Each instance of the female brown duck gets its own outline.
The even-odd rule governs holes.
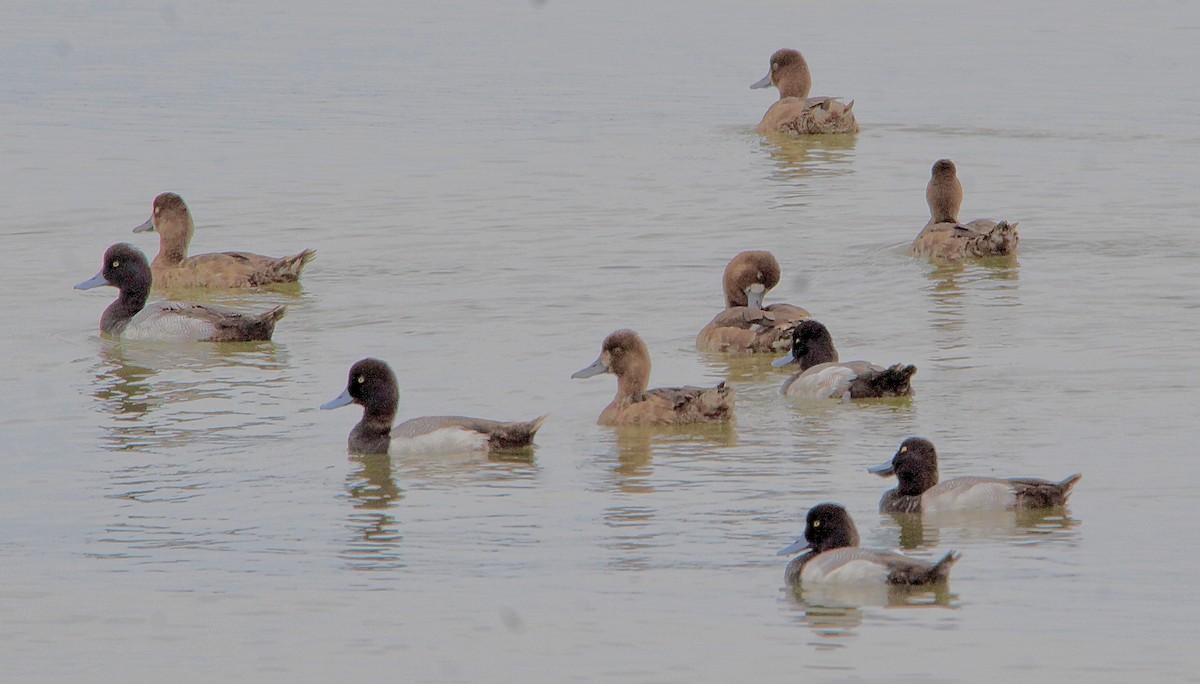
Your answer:
[[[799,307],[784,303],[762,306],[764,296],[780,281],[780,265],[771,253],[766,251],[744,251],[735,256],[726,267],[723,278],[725,309],[700,331],[697,337],[697,348],[702,351],[742,353],[772,352],[777,353],[790,347],[793,329],[799,322],[810,318],[810,313]]]
[[[1019,243],[1018,224],[987,219],[977,219],[965,224],[959,223],[958,216],[964,193],[953,162],[942,158],[933,164],[926,194],[931,217],[910,247],[908,255],[947,260],[969,257],[983,257],[1015,254]]]
[[[807,63],[799,51],[792,49],[780,49],[771,56],[769,71],[764,78],[749,87],[754,88],[766,88],[773,85],[778,88],[780,99],[769,108],[762,119],[757,130],[760,135],[775,133],[811,134],[832,133],[857,133],[860,129],[852,110],[855,102],[844,103],[837,97],[808,97],[811,86],[811,76]]]
[[[209,253],[189,257],[187,251],[194,232],[193,219],[187,206],[178,194],[167,192],[157,196],[154,200],[150,217],[142,224],[132,229],[135,233],[151,231],[159,232],[160,246],[159,253],[151,263],[155,286],[162,288],[249,288],[297,281],[304,267],[316,255],[313,250],[306,250],[288,257],[274,258],[246,252],[231,252]]]
[[[646,345],[633,330],[624,329],[613,332],[605,338],[599,358],[591,365],[573,374],[571,378],[587,378],[603,373],[611,373],[617,376],[618,384],[616,396],[600,415],[598,424],[608,426],[631,425],[669,425],[699,423],[717,423],[730,421],[734,417],[733,390],[722,383],[713,388],[688,387],[647,389],[651,363]]]

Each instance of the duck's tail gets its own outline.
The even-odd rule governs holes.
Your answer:
[[[245,316],[246,323],[244,328],[247,340],[271,340],[276,323],[286,314],[286,306],[280,305],[273,308],[257,316]]]
[[[1027,479],[1021,478],[1014,479],[1018,498],[1018,505],[1022,508],[1051,508],[1065,505],[1074,487],[1082,478],[1081,474],[1077,473],[1071,475],[1059,482],[1054,482],[1031,478]]]
[[[796,132],[803,134],[840,133],[858,133],[860,129],[852,110],[854,105],[853,99],[846,104],[836,97],[808,97],[806,103],[806,108],[794,125]]]
[[[305,249],[299,253],[278,259],[272,264],[271,272],[275,282],[294,282],[299,279],[304,268],[315,256],[315,250]]]
[[[530,446],[537,432],[549,415],[545,414],[529,422],[517,422],[501,423],[488,433],[488,444],[490,449],[512,449]]]
[[[723,381],[715,387],[704,391],[696,398],[701,414],[708,420],[719,421],[730,420],[733,416],[734,408],[733,399],[735,392],[733,388],[729,387]]]
[[[912,394],[911,380],[917,369],[914,365],[896,364],[876,373],[860,375],[851,384],[850,393],[852,398],[908,396]]]
[[[961,554],[951,550],[939,561],[933,566],[930,572],[930,583],[942,582],[949,578],[950,571],[954,564],[961,558]]]
[[[1001,220],[988,232],[972,239],[968,252],[980,257],[993,256],[1001,256],[1015,254],[1019,243],[1018,223]]]

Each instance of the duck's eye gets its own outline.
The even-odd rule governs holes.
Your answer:
[[[365,376],[361,375],[357,376],[356,381],[359,385],[365,383]]]
[[[908,447],[906,446],[902,446],[900,450],[901,453],[904,453],[908,451]]]
[[[111,265],[112,265],[112,268],[119,268],[120,264],[120,260],[114,260]]]
[[[815,528],[820,527],[821,521],[819,520],[817,520],[813,522],[813,527]]]

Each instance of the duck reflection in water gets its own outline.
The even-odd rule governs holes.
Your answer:
[[[841,639],[857,636],[857,630],[867,616],[866,608],[956,608],[958,596],[945,585],[922,589],[910,587],[882,586],[868,587],[815,585],[806,589],[802,586],[789,586],[784,589],[787,600],[795,612],[797,622],[811,628],[818,636],[828,639]]]
[[[930,299],[929,308],[931,328],[938,334],[938,349],[943,354],[933,356],[932,361],[944,363],[951,357],[958,361],[962,354],[950,351],[963,349],[970,344],[966,331],[966,317],[964,310],[969,304],[968,295],[992,299],[991,305],[1004,307],[1019,307],[1021,303],[1018,296],[1019,266],[1015,255],[973,260],[969,262],[958,261],[938,263],[926,274],[930,284],[924,288]]]
[[[397,518],[387,512],[404,497],[404,491],[396,482],[390,457],[386,454],[352,455],[349,460],[357,467],[346,476],[346,485],[354,507],[346,523],[354,535],[342,555],[357,570],[393,569],[404,566],[400,557],[400,545],[403,538]]]
[[[772,135],[762,140],[760,148],[769,155],[774,166],[771,170],[771,179],[794,189],[796,197],[814,195],[818,191],[802,182],[812,177],[845,175],[851,171],[857,137],[853,135],[835,135],[800,137],[785,135]]]
[[[114,422],[104,428],[112,449],[121,450],[186,443],[198,438],[212,438],[213,422],[194,420],[194,402],[210,399],[226,401],[244,387],[259,393],[264,382],[274,382],[287,368],[287,354],[280,346],[255,343],[221,343],[205,345],[171,345],[103,340],[99,349],[99,361],[93,368],[95,380],[93,394],[101,411],[112,416]],[[222,411],[211,415],[224,421],[237,413]],[[190,411],[193,419],[181,421],[179,416]],[[226,378],[213,377],[223,371],[232,371]],[[262,371],[272,375],[264,381]]]
[[[966,539],[981,539],[1024,544],[1031,543],[1072,543],[1076,540],[1079,521],[1073,518],[1063,508],[1053,509],[1032,509],[1013,512],[980,512],[947,516],[933,514],[901,513],[883,514],[884,519],[893,522],[898,529],[899,547],[906,550],[917,550],[939,547],[949,542],[958,543]]]
[[[611,467],[612,476],[608,485],[619,491],[629,493],[650,493],[671,485],[668,480],[656,481],[654,477],[656,471],[654,462],[655,458],[665,459],[664,464],[668,466],[672,457],[692,459],[699,453],[711,453],[712,449],[736,446],[737,432],[729,422],[697,426],[648,426],[636,425],[619,427],[615,431],[615,441],[610,455],[605,460],[616,460]]]

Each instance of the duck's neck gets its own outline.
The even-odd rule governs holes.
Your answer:
[[[392,426],[396,412],[396,402],[386,403],[364,408],[363,416],[359,423],[353,428],[349,437],[349,444],[350,450],[356,453],[386,453],[390,442]]]
[[[927,201],[930,211],[932,223],[958,223],[958,216],[962,201],[962,187],[956,177],[936,179],[929,184],[927,191]]]
[[[643,394],[647,389],[650,370],[648,366],[635,366],[624,371],[618,375],[617,401],[629,401]]]
[[[907,496],[919,496],[930,489],[937,485],[939,481],[939,476],[936,466],[932,471],[928,470],[924,470],[914,473],[908,473],[903,479],[899,481],[895,491],[900,495]]]
[[[779,92],[780,100],[789,97],[807,98],[811,89],[811,76],[806,64],[801,67],[791,70],[776,83]]]
[[[102,316],[100,326],[102,333],[118,336],[133,317],[144,308],[149,294],[149,283],[143,288],[128,288],[121,290],[117,299],[107,307]]]
[[[177,265],[186,259],[191,240],[194,233],[194,224],[189,213],[184,213],[162,218],[156,226],[156,230],[160,237],[160,251],[153,261],[153,265],[160,266],[172,266]]]

